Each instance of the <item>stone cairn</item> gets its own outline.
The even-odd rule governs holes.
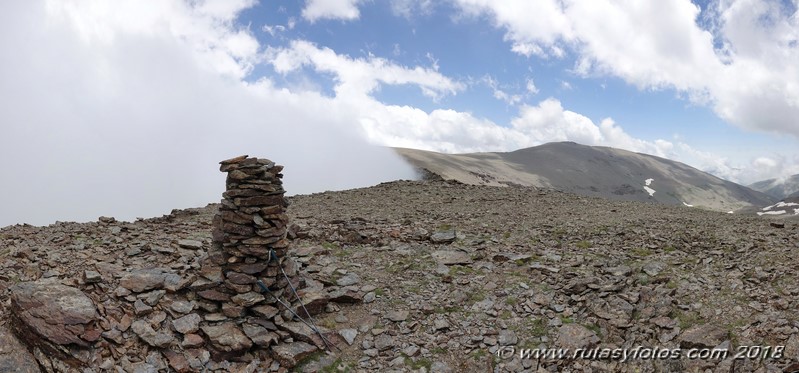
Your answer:
[[[267,159],[250,158],[245,155],[220,162],[220,171],[227,172],[226,187],[219,212],[213,219],[213,246],[201,271],[206,278],[218,277],[222,285],[197,292],[198,296],[220,306],[224,319],[239,320],[234,327],[229,321],[203,327],[204,333],[209,336],[223,333],[229,336],[237,335],[242,343],[211,346],[217,358],[229,358],[242,355],[252,346],[248,340],[261,347],[266,347],[277,342],[276,336],[269,332],[281,318],[290,319],[292,315],[281,316],[280,310],[287,311],[278,304],[278,298],[289,303],[296,300],[288,288],[289,278],[295,288],[299,287],[300,280],[295,263],[285,258],[289,245],[287,234],[288,219],[286,213],[287,203],[281,181],[283,167]],[[269,289],[265,293],[257,283],[258,279]]]

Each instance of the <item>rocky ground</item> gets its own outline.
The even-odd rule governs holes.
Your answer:
[[[177,211],[167,216],[133,222],[58,223],[47,227],[13,226],[0,229],[0,371],[72,370],[69,363],[88,365],[93,372],[226,371],[298,371],[495,372],[791,372],[799,361],[799,283],[797,279],[799,232],[796,220],[779,221],[646,203],[615,202],[532,188],[472,186],[440,181],[400,181],[363,189],[290,197],[289,213],[297,235],[290,250],[306,280],[300,293],[319,313],[314,318],[334,345],[332,353],[312,352],[325,345],[286,314],[284,324],[270,325],[245,337],[255,343],[278,339],[282,342],[257,354],[218,363],[208,351],[240,343],[211,328],[192,311],[200,308],[221,319],[195,292],[214,284],[198,270],[211,241],[211,221],[217,206]],[[517,352],[527,348],[636,348],[730,348],[728,359],[679,359],[643,360],[520,358]],[[772,347],[756,358],[732,359],[738,348],[753,345]],[[197,345],[201,333],[213,340],[214,346]]]

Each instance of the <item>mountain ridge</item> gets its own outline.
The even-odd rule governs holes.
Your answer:
[[[782,199],[794,197],[799,197],[799,173],[785,178],[775,178],[758,181],[747,186],[750,188],[756,190],[776,198],[778,199]]]
[[[777,200],[771,196],[714,176],[682,163],[656,156],[608,147],[583,145],[572,142],[557,142],[506,152],[495,152],[456,154],[447,154],[404,148],[394,148],[398,153],[416,167],[449,180],[456,180],[467,184],[500,186],[512,184],[556,189],[588,196],[598,196],[618,200],[647,201],[727,212],[773,204]]]

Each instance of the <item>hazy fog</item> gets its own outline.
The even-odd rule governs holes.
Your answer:
[[[236,54],[235,34],[229,48],[198,55],[191,35],[181,38],[159,28],[140,30],[121,24],[118,29],[106,30],[107,25],[77,22],[52,9],[52,2],[6,2],[0,11],[0,158],[4,161],[0,189],[0,227],[17,223],[48,224],[58,220],[88,221],[106,215],[128,220],[137,217],[159,216],[175,208],[195,207],[219,201],[224,188],[224,175],[218,171],[217,161],[242,154],[266,157],[286,166],[285,187],[292,194],[365,186],[388,180],[414,177],[411,169],[389,150],[368,145],[350,124],[356,117],[335,107],[329,98],[310,93],[300,94],[274,88],[268,81],[244,85],[235,68],[247,66],[246,53]],[[231,60],[236,64],[229,73],[220,73]],[[211,18],[209,29],[197,32],[219,32]]]

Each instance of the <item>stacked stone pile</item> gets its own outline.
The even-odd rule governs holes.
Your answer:
[[[220,171],[228,173],[219,214],[215,216],[213,237],[215,249],[221,251],[225,266],[224,270],[227,288],[237,293],[246,293],[258,277],[277,296],[282,295],[282,290],[288,285],[280,272],[289,243],[287,237],[287,227],[286,202],[281,180],[283,167],[267,159],[249,158],[245,155],[220,162]]]
[[[290,279],[296,289],[300,282],[294,261],[284,259],[288,248],[286,202],[281,180],[283,167],[267,159],[250,158],[245,155],[220,162],[220,171],[228,173],[226,187],[218,214],[213,218],[213,246],[209,253],[209,261],[204,264],[201,273],[204,277],[222,285],[198,291],[198,296],[219,306],[224,317],[244,321],[241,329],[247,337],[238,346],[214,346],[217,353],[226,357],[243,353],[251,347],[247,339],[260,346],[265,347],[276,342],[276,338],[265,330],[273,321],[280,322],[278,298],[287,302],[294,301],[291,292],[286,290]],[[229,321],[221,324],[204,326],[203,331],[207,335],[230,332]],[[263,294],[258,279],[270,290]]]

